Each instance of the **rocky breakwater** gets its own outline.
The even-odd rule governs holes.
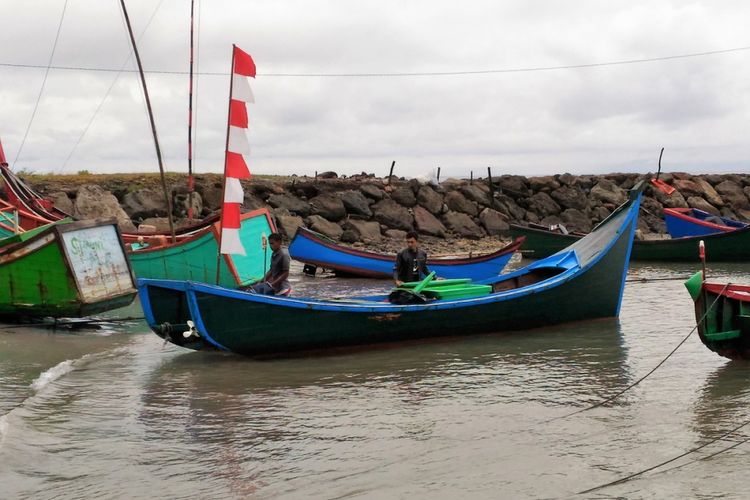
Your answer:
[[[406,230],[415,230],[422,234],[433,253],[454,253],[495,249],[510,223],[564,224],[569,231],[588,232],[626,199],[628,190],[639,181],[652,176],[635,174],[577,175],[566,174],[536,177],[505,175],[494,177],[491,187],[486,179],[464,180],[448,179],[438,185],[403,179],[388,180],[365,174],[343,178],[329,172],[315,179],[304,177],[261,177],[245,182],[244,211],[265,207],[271,211],[282,234],[290,239],[298,227],[305,226],[344,243],[386,251],[401,247]],[[78,218],[117,217],[123,229],[133,230],[141,224],[165,230],[167,207],[155,176],[91,175],[89,180],[62,176],[26,179],[34,188],[50,197],[57,206]],[[670,197],[650,187],[646,189],[639,225],[639,237],[652,237],[666,232],[661,210],[665,207],[690,207],[745,221],[750,220],[750,174],[698,175],[670,173],[661,178],[677,189]],[[221,207],[221,176],[208,174],[196,177],[196,191],[192,198],[195,217],[209,216]],[[177,224],[185,224],[189,201],[184,176],[171,175],[169,191]]]

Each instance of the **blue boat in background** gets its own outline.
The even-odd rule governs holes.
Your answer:
[[[672,238],[677,238],[698,236],[702,236],[724,232],[730,232],[739,229],[745,228],[750,226],[750,224],[738,221],[725,217],[720,217],[698,209],[692,208],[664,208],[664,216],[668,232]]]
[[[342,275],[385,279],[392,278],[395,259],[395,255],[368,252],[340,245],[323,235],[305,228],[299,228],[288,248],[290,256],[297,261],[331,270]],[[476,281],[498,276],[507,264],[512,256],[520,247],[525,239],[519,238],[494,253],[474,257],[460,258],[435,258],[427,260],[428,268],[442,278],[469,278]]]

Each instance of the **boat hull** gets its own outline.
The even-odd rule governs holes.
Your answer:
[[[391,279],[393,275],[395,255],[373,253],[339,245],[319,234],[300,227],[289,246],[289,253],[292,258],[306,264],[310,264],[332,270],[340,274],[370,278]],[[521,247],[522,240],[513,243],[491,254],[469,258],[438,258],[428,259],[428,268],[442,278],[469,278],[473,280],[482,280],[499,275],[512,257],[513,253]]]
[[[0,243],[0,306],[0,315],[5,319],[17,319],[21,317],[81,317],[125,306],[132,302],[136,294],[134,279],[115,223],[111,221],[84,221],[53,224],[11,237]]]
[[[727,232],[747,227],[747,224],[724,217],[717,217],[702,210],[687,208],[664,208],[664,218],[668,232],[672,238],[678,238],[696,236],[703,236],[716,233]]]
[[[721,356],[731,359],[750,359],[750,286],[712,283],[701,283],[698,292],[690,290],[694,300],[698,333],[703,344],[711,350]],[[691,289],[690,282],[686,285]]]
[[[157,334],[169,340],[161,322],[171,314],[175,301],[186,301],[196,328],[196,337],[191,348],[224,350],[255,357],[260,357],[349,346],[379,344],[445,336],[455,336],[529,329],[569,322],[618,316],[637,215],[637,199],[634,209],[622,214],[617,225],[597,233],[550,260],[581,259],[582,265],[536,284],[502,291],[502,283],[527,276],[523,270],[495,280],[493,286],[500,286],[497,293],[482,297],[422,305],[397,306],[384,302],[338,303],[305,299],[267,297],[203,284],[139,280],[139,288],[148,305],[147,322]],[[607,248],[592,252],[593,244]],[[168,292],[153,293],[157,288],[167,288]],[[171,319],[177,322],[186,321],[186,316]]]
[[[240,237],[247,255],[223,255],[217,261],[219,234],[219,226],[218,222],[177,243],[156,247],[148,247],[132,251],[130,257],[135,274],[139,278],[195,281],[216,284],[217,264],[220,266],[219,284],[223,286],[234,287],[260,280],[270,266],[271,253],[270,249],[263,250],[261,237],[275,232],[275,226],[268,211],[263,208],[242,215],[241,220]]]
[[[742,262],[750,260],[750,227],[729,232],[714,233],[710,235],[660,240],[634,240],[631,259],[638,261],[693,262],[698,260],[698,244],[702,239],[705,243],[707,252],[712,262]],[[510,234],[515,237],[526,236],[523,252],[524,256],[535,258],[543,258],[553,254],[582,237],[574,235],[565,235],[544,230],[530,228],[522,226],[511,225]]]

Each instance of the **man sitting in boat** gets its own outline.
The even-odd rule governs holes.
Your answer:
[[[256,293],[266,295],[277,295],[288,296],[291,291],[291,287],[288,281],[290,265],[290,257],[287,249],[282,248],[282,236],[278,233],[272,233],[268,238],[269,244],[273,252],[272,255],[270,268],[262,282],[257,283],[252,286],[252,290]]]
[[[418,233],[415,231],[409,231],[406,236],[407,248],[403,249],[397,254],[394,269],[394,280],[397,287],[401,286],[405,282],[420,281],[430,273],[427,264],[427,256],[425,252],[419,248]]]

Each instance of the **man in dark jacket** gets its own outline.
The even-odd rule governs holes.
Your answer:
[[[397,254],[394,269],[394,280],[397,287],[406,282],[418,281],[427,276],[430,272],[427,266],[427,256],[425,252],[419,248],[418,233],[414,231],[409,231],[406,236],[407,247]]]

